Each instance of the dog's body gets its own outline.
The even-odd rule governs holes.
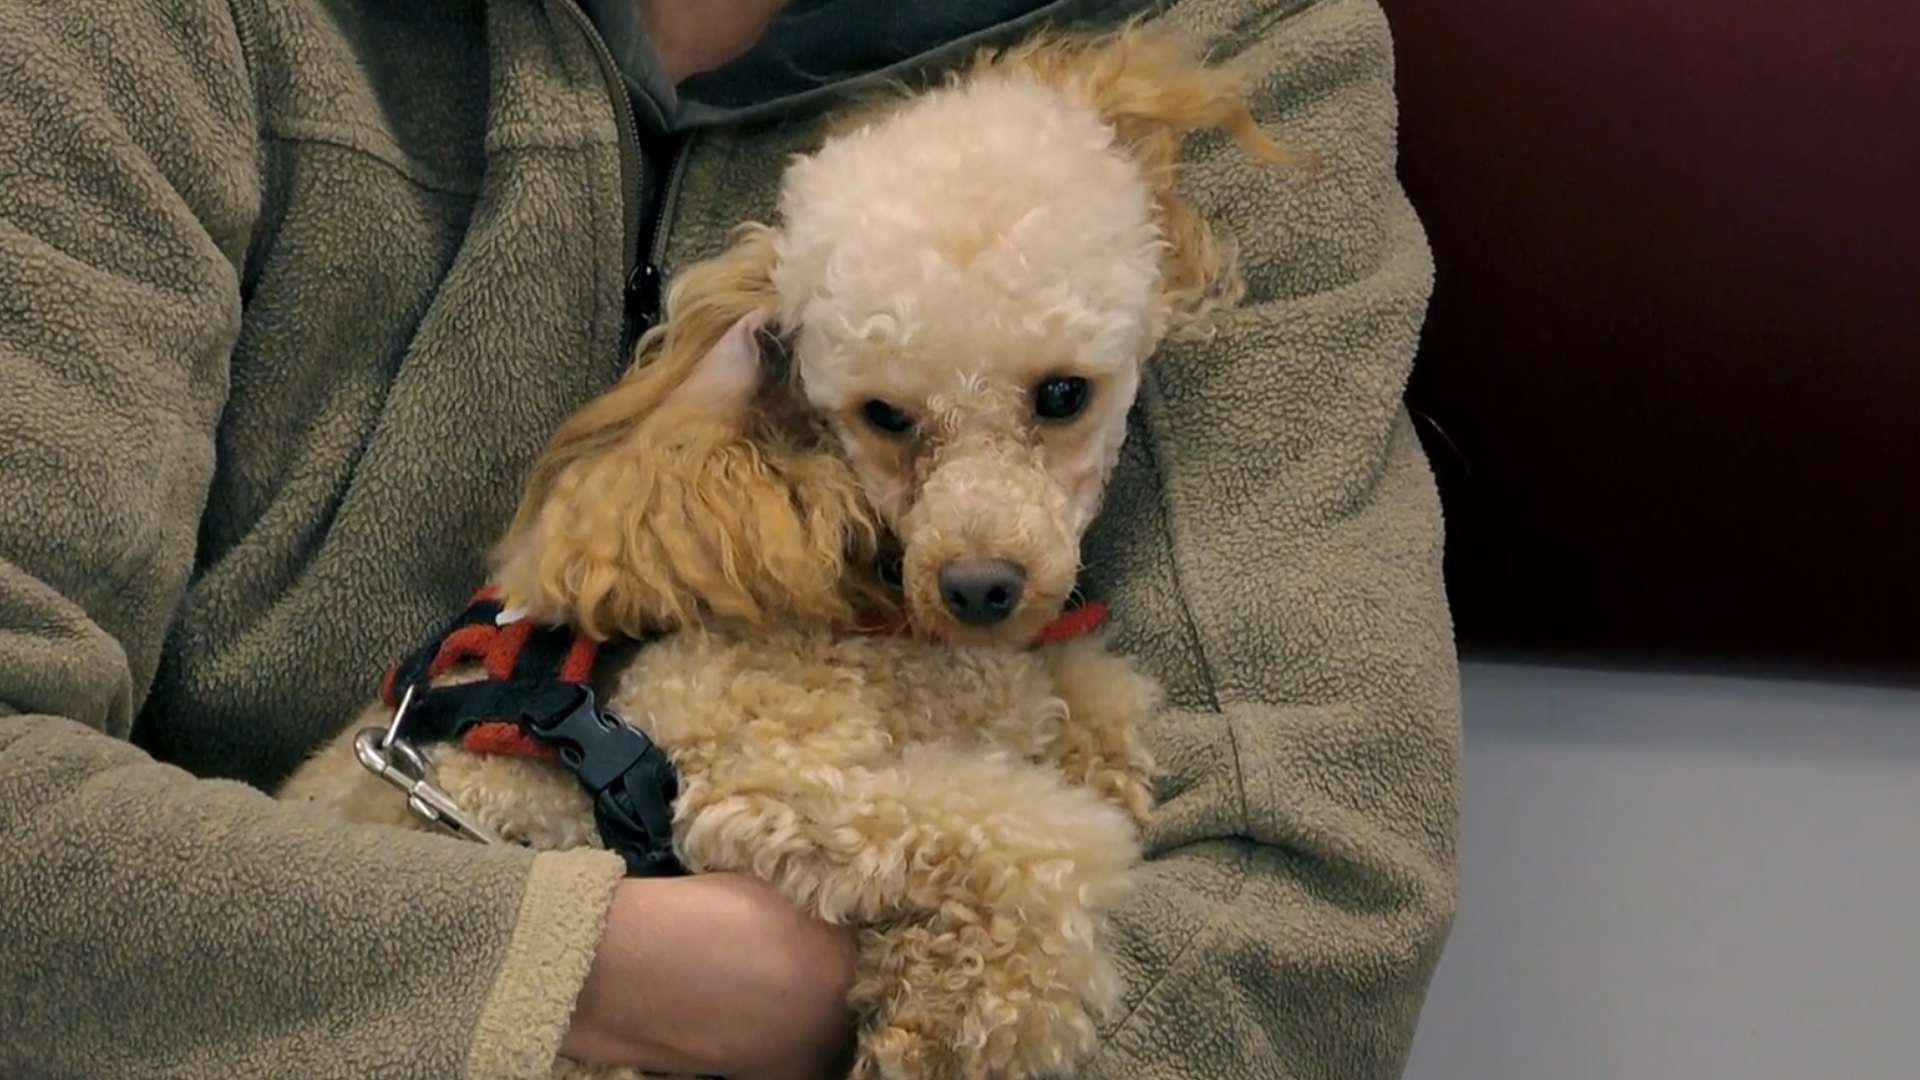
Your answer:
[[[863,1037],[862,1056],[875,1076],[1056,1076],[1091,1048],[1095,1023],[1117,1004],[1121,984],[1099,940],[1101,915],[1124,893],[1136,854],[1133,815],[1145,813],[1149,799],[1135,727],[1155,701],[1152,684],[1090,639],[1023,649],[935,647],[897,635],[681,633],[650,646],[607,676],[605,702],[667,750],[683,780],[675,814],[676,848],[690,870],[754,873],[821,918],[868,927],[919,926],[921,934],[867,933],[851,1005],[884,1021]],[[442,747],[432,756],[435,784],[497,836],[541,849],[600,844],[592,809],[574,776],[550,762]],[[351,729],[286,786],[282,797],[313,800],[364,821],[429,828],[394,791],[354,761]],[[382,708],[353,726],[384,725],[390,712]],[[557,1076],[606,1075],[571,1064]]]
[[[1127,889],[1151,795],[1140,726],[1159,704],[1155,684],[1092,639],[1033,644],[1069,600],[1079,548],[1119,451],[1143,363],[1170,332],[1239,297],[1230,262],[1172,187],[1172,159],[1186,131],[1221,126],[1264,158],[1287,160],[1248,119],[1233,79],[1128,33],[1094,43],[1047,40],[991,57],[941,89],[868,108],[790,169],[781,228],[751,227],[731,250],[680,275],[632,373],[555,435],[496,559],[495,582],[520,617],[571,626],[592,640],[665,635],[594,674],[601,699],[666,750],[681,779],[673,820],[676,850],[688,868],[754,873],[818,916],[864,928],[853,1006],[865,1016],[855,1074],[897,1080],[1014,1080],[1070,1074],[1122,992],[1102,934],[1106,914]],[[431,751],[434,783],[495,834],[545,849],[599,843],[591,807],[572,776],[549,763],[447,748]],[[403,799],[354,760],[353,733],[391,715],[377,707],[316,756],[282,791],[364,820],[417,826]],[[856,632],[877,617],[911,633]]]

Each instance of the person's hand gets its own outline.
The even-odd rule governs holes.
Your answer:
[[[692,76],[717,69],[751,49],[765,33],[774,18],[790,0],[635,0],[656,52],[674,85]]]
[[[846,1003],[858,947],[853,931],[815,921],[766,884],[738,874],[710,874],[685,877],[622,880],[616,887],[603,936],[561,1047],[563,1055],[589,1064],[631,1067],[652,1073],[717,1076],[733,1080],[836,1080],[845,1073],[855,1027]]]

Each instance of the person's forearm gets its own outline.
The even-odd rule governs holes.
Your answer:
[[[652,1074],[726,1076],[733,1080],[807,1080],[839,1074],[838,1063],[851,1046],[855,1024],[846,1004],[858,949],[851,930],[814,921],[768,884],[742,875],[716,873],[623,880],[615,889],[604,932],[560,1049],[566,1056],[591,1064],[630,1067]]]
[[[350,826],[235,783],[197,780],[82,726],[47,716],[0,717],[0,910],[8,913],[7,961],[0,969],[0,1076],[77,1077],[110,1075],[351,1077],[392,1074],[511,1078],[546,1078],[600,934],[605,904],[623,866],[602,851],[544,855],[396,830]]]

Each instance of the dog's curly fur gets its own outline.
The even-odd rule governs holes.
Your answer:
[[[1174,41],[1133,28],[1092,39],[1050,36],[982,56],[942,86],[868,102],[837,120],[822,148],[789,167],[778,226],[746,226],[726,252],[679,275],[627,378],[574,416],[550,441],[495,559],[494,576],[508,604],[602,640],[669,632],[596,673],[601,697],[668,751],[681,775],[676,847],[690,869],[752,872],[821,918],[864,928],[853,1005],[864,1017],[857,1076],[1026,1080],[1071,1073],[1120,999],[1121,982],[1101,938],[1106,913],[1126,891],[1152,795],[1139,728],[1160,700],[1154,682],[1092,640],[1026,647],[1070,598],[1084,534],[1115,462],[1144,361],[1169,334],[1192,331],[1240,295],[1228,248],[1175,191],[1174,156],[1188,132],[1217,126],[1272,163],[1298,164],[1252,125],[1233,74],[1195,61]],[[544,762],[435,748],[437,784],[499,836],[543,849],[599,844],[590,807],[571,776]],[[352,734],[387,717],[378,707],[359,717],[281,790],[363,820],[421,828],[398,796],[354,762]],[[955,618],[941,595],[940,568],[982,558],[1023,566],[1026,585],[1007,619],[985,627]],[[1064,375],[1088,381],[1088,404],[1069,420],[1035,418],[1035,383]],[[874,427],[871,401],[912,422],[903,432]],[[848,627],[892,620],[914,634],[853,634]],[[562,1061],[557,1075],[605,1075]]]

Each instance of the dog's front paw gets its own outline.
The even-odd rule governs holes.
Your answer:
[[[942,1035],[922,1029],[903,1017],[878,1021],[862,1035],[850,1080],[989,1080],[984,1073],[967,1069],[962,1063],[949,1033]]]
[[[956,930],[921,936],[890,956],[892,996],[863,1037],[861,1054],[866,1080],[1059,1080],[1072,1074],[1095,1050],[1099,1022],[1113,1015],[1121,999],[1122,981],[1110,959],[1092,944],[1085,927],[1059,934],[1032,926],[1017,929],[1002,918],[983,912]]]
[[[1096,772],[1091,785],[1105,798],[1126,810],[1138,828],[1145,827],[1155,808],[1155,800],[1150,779],[1143,773],[1130,769],[1110,769]]]
[[[883,1021],[865,1033],[851,1074],[853,1080],[1056,1080],[1070,1075],[1092,1050],[1095,1037],[1094,1021],[1077,1003],[1030,1001],[1015,1007],[999,1001],[999,1015],[982,1024],[983,1017],[971,1017],[958,1029],[928,1030],[910,1021]]]
[[[1108,802],[1126,811],[1136,826],[1144,828],[1154,809],[1155,803],[1148,766],[1143,763],[1116,763],[1103,756],[1070,754],[1057,763],[1069,782],[1092,791]]]
[[[1156,768],[1141,733],[1161,701],[1159,686],[1123,659],[1105,651],[1096,643],[1078,642],[1054,648],[1047,656],[1057,696],[1067,705],[1067,719],[1043,754],[1072,784],[1088,788],[1127,812],[1138,827],[1145,824],[1153,809],[1152,779]]]

